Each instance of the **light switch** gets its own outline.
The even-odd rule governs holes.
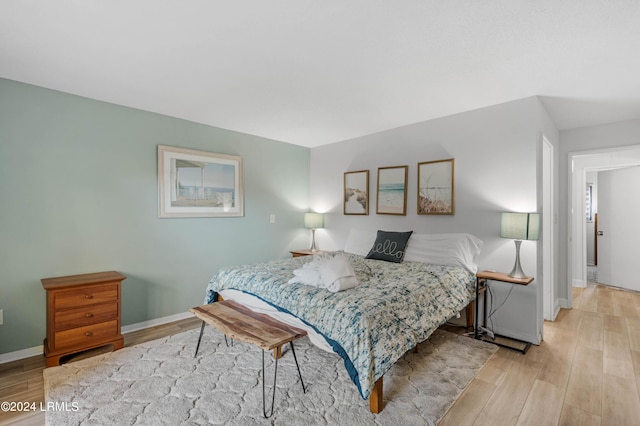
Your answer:
[[[276,215],[274,214],[270,214],[269,218],[269,222],[272,224],[274,224],[276,221]]]

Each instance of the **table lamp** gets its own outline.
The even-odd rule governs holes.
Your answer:
[[[308,228],[312,230],[312,242],[310,250],[313,251],[317,251],[315,240],[315,233],[316,229],[324,228],[324,218],[323,214],[317,213],[305,213],[304,220],[305,228]]]
[[[500,237],[514,239],[516,247],[516,257],[514,266],[509,276],[513,278],[526,278],[527,276],[522,269],[520,261],[520,246],[523,240],[539,240],[539,225],[540,223],[539,214],[533,213],[523,213],[503,212],[501,218]]]

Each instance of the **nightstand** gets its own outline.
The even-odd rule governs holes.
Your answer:
[[[485,338],[479,329],[485,327],[487,322],[487,301],[486,292],[488,287],[488,281],[498,281],[518,285],[528,285],[535,279],[532,277],[518,278],[514,278],[505,273],[492,271],[481,271],[476,274],[476,306],[475,315],[474,338],[480,340],[495,344],[499,346],[518,351],[525,354],[530,347],[532,343],[494,334],[494,339]],[[478,303],[480,294],[484,295],[483,296],[484,315],[482,327],[479,323],[479,314]],[[507,340],[514,342],[521,347],[508,346]],[[503,344],[501,341],[505,341]]]
[[[121,282],[127,277],[115,271],[42,279],[41,283],[46,292],[47,336],[44,341],[44,351],[47,367],[59,365],[61,357],[78,352],[110,344],[117,350],[123,348],[123,337],[121,333]]]
[[[305,249],[303,250],[296,250],[290,251],[292,257],[309,256],[309,255],[322,254],[327,252],[320,250],[313,250]]]

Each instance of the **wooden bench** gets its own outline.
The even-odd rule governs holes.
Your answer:
[[[305,330],[293,327],[278,321],[265,314],[257,313],[233,301],[224,300],[210,304],[196,307],[189,309],[194,315],[203,321],[194,357],[197,355],[206,323],[218,329],[230,338],[248,343],[257,346],[263,350],[262,357],[263,405],[263,416],[268,419],[273,413],[275,397],[278,359],[282,356],[282,347],[286,342],[290,344],[304,393],[306,393],[295,352],[293,341],[308,334]],[[265,376],[264,351],[274,351],[275,365],[273,385],[273,392],[270,414],[267,415],[265,404]]]
[[[234,331],[230,329],[226,331],[221,326],[212,323],[207,321],[208,315],[202,313],[202,310],[209,311],[211,307],[220,303],[227,304],[232,304],[234,310],[241,312],[245,312],[249,315],[258,317],[269,324],[275,324],[279,327],[285,327],[295,333],[300,333],[299,337],[293,338],[290,342],[302,336],[306,335],[306,331],[288,326],[275,320],[268,316],[263,314],[258,314],[239,304],[229,301],[225,301],[219,296],[220,301],[212,304],[190,309],[198,318],[203,319],[203,323],[198,344],[199,348],[200,341],[204,327],[204,323],[206,322],[221,330],[226,335],[233,338]],[[369,398],[370,411],[375,414],[380,413],[383,409],[383,376],[377,379],[371,392]],[[466,308],[466,324],[468,328],[472,329],[474,325],[474,315],[475,301],[472,301]],[[264,347],[251,341],[239,338],[238,340],[242,340],[256,345],[266,350],[273,350],[275,359],[282,357],[281,347],[286,341],[274,347]],[[261,336],[261,331],[256,331],[257,335]],[[263,366],[263,375],[264,373],[264,364]],[[239,327],[244,330],[243,326]],[[198,348],[196,348],[197,355]]]

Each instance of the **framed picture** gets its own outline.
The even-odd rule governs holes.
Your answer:
[[[243,180],[242,157],[167,146],[158,145],[158,172],[159,218],[212,217],[238,217],[243,216]]]
[[[418,215],[454,215],[454,159],[418,163],[418,190],[417,211]]]
[[[361,170],[363,171],[345,172],[344,175],[344,204],[343,213],[346,215],[369,215],[369,170]]]
[[[378,168],[376,212],[378,214],[406,215],[407,185],[408,166],[396,166],[390,167]]]

